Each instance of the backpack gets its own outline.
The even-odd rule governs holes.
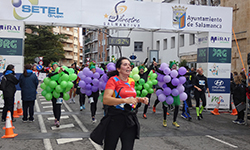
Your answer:
[[[4,76],[3,76],[1,81],[0,84],[0,90],[4,91],[3,90],[5,89],[7,82],[7,78]]]

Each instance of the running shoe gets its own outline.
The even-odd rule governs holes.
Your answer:
[[[153,111],[155,114],[156,110],[156,107],[153,106]]]
[[[147,119],[147,118],[146,114],[143,114],[143,118],[146,119]]]
[[[199,114],[200,118],[203,119],[203,118],[202,114]]]
[[[163,120],[163,126],[166,127],[167,127],[167,125],[166,120]]]
[[[60,122],[58,120],[56,123],[56,127],[60,127]]]
[[[182,112],[181,116],[183,119],[187,119],[187,116],[183,113]]]
[[[85,105],[82,105],[82,108],[85,109]]]
[[[96,123],[98,121],[94,118],[92,118],[92,123]]]
[[[84,110],[83,109],[82,105],[81,107],[80,105],[80,111]]]
[[[240,121],[237,119],[232,121],[232,122],[236,124]]]
[[[168,112],[165,114],[170,115]]]
[[[245,121],[243,120],[239,120],[241,121],[237,122],[237,124],[242,125],[246,124],[245,123]]]
[[[178,122],[173,122],[172,125],[178,128],[181,127],[176,123]]]
[[[197,120],[201,120],[200,116],[197,116]]]
[[[28,121],[26,120],[22,120],[23,123],[26,123]]]

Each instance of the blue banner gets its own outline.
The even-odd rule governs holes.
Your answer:
[[[211,48],[210,46],[209,51],[209,58],[208,62],[224,63],[231,63],[231,48]]]
[[[230,79],[228,78],[229,79],[213,78],[208,78],[208,85],[210,93],[230,93]]]

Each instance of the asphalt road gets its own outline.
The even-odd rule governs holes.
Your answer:
[[[177,121],[181,128],[172,127],[173,112],[169,111],[170,115],[167,118],[168,127],[163,127],[162,124],[163,118],[161,104],[157,104],[156,113],[152,113],[152,107],[149,108],[147,115],[148,119],[143,119],[142,116],[144,105],[140,107],[138,114],[139,121],[141,125],[141,138],[135,142],[134,150],[201,150],[229,150],[233,149],[248,150],[250,149],[250,125],[238,125],[231,122],[237,117],[233,116],[228,113],[222,113],[218,116],[214,116],[208,110],[203,113],[204,119],[199,121],[195,119],[195,109],[191,109],[192,121],[187,121],[180,117],[181,111],[178,114]],[[54,125],[51,102],[46,101],[40,94],[42,89],[39,89],[35,108],[35,121],[31,123],[22,123],[22,117],[16,118],[18,120],[12,124],[15,126],[14,132],[18,134],[15,138],[9,139],[0,139],[0,149],[3,150],[55,150],[98,150],[103,148],[89,140],[89,133],[96,127],[103,115],[102,103],[98,101],[97,119],[97,123],[91,123],[90,106],[86,97],[86,109],[82,111],[79,111],[79,105],[78,96],[75,104],[71,104],[66,100],[62,106],[62,116],[66,118],[61,120],[61,124],[60,128],[56,128]],[[151,100],[151,105],[152,105],[156,97],[153,93]],[[5,130],[1,129],[0,134],[5,135]],[[120,143],[118,143],[117,149],[120,149]],[[2,128],[5,124],[1,123]]]

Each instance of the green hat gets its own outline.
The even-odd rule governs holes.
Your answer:
[[[52,68],[54,64],[57,64],[58,66],[60,65],[56,62],[52,63]]]
[[[170,64],[169,66],[170,70],[175,63],[178,67],[178,62],[174,60],[175,61],[170,61],[169,65]]]
[[[132,62],[130,63],[131,67],[133,65],[134,67],[134,63]]]
[[[138,67],[139,70],[142,69],[144,70],[145,68],[145,66],[141,65]]]
[[[89,69],[91,70],[91,69],[95,68],[95,69],[97,68],[93,65],[90,65]]]

